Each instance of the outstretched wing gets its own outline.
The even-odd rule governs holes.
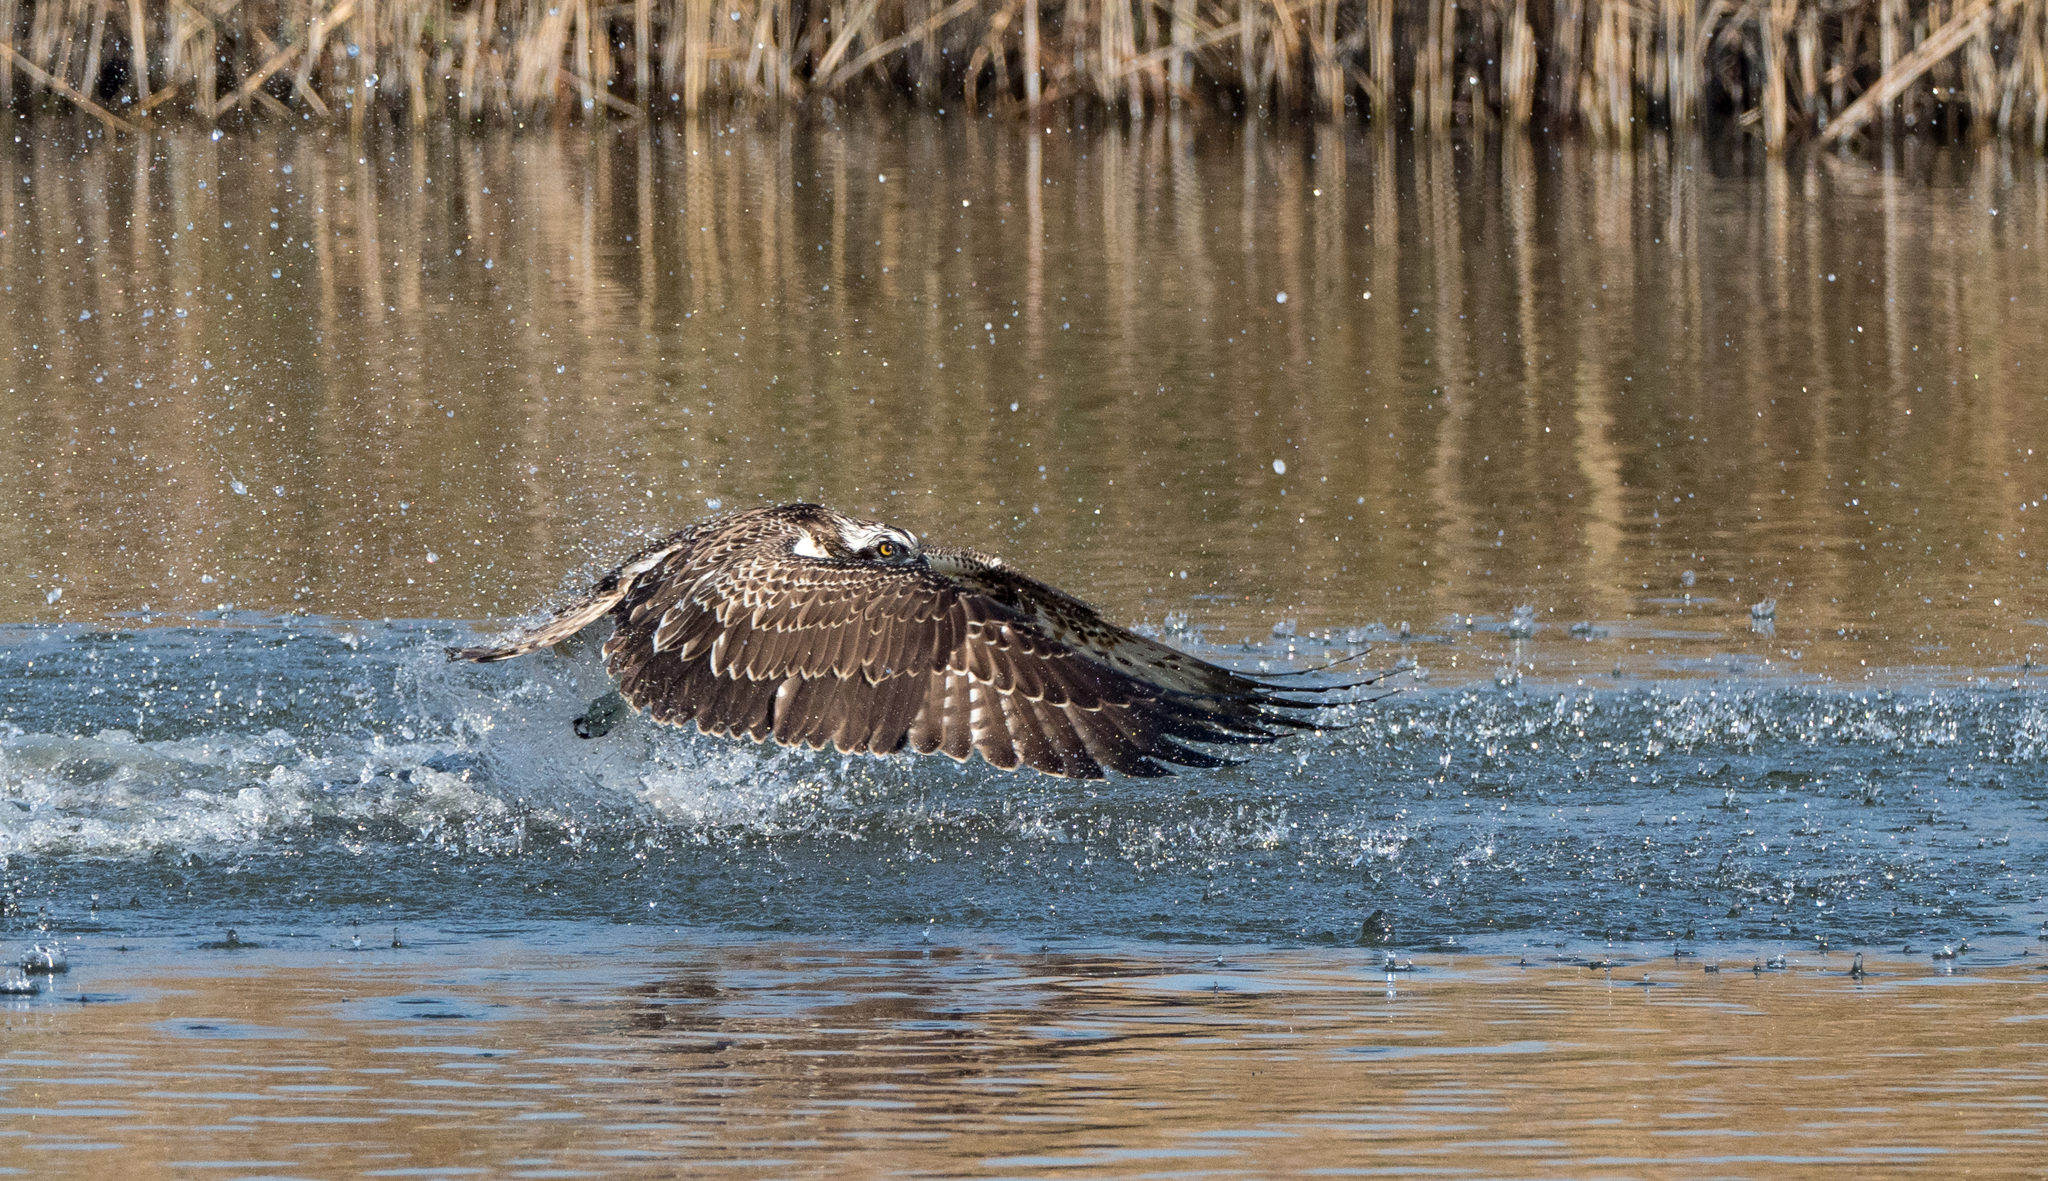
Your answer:
[[[709,566],[678,551],[638,577],[613,609],[620,623],[604,650],[625,699],[671,725],[695,722],[704,732],[856,753],[941,752],[961,761],[978,751],[990,764],[1079,778],[1101,778],[1106,769],[1142,776],[1171,774],[1162,763],[1214,767],[1224,761],[1187,743],[1264,743],[1305,725],[1284,712],[1312,704],[1277,697],[1258,683],[1119,629],[1070,596],[972,554],[936,550],[931,569],[802,558],[791,553],[787,539],[766,539]]]

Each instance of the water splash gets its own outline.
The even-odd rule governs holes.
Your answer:
[[[1669,938],[1902,937],[1925,929],[1949,940],[2038,923],[2028,866],[2041,859],[2039,766],[2048,756],[2048,695],[2023,690],[1940,687],[1855,690],[1734,680],[1598,690],[1527,682],[1508,694],[1477,686],[1425,689],[1323,712],[1323,730],[1246,751],[1237,766],[1164,780],[1081,784],[929,758],[858,758],[703,738],[629,716],[603,739],[577,741],[568,726],[610,683],[590,646],[490,667],[445,662],[439,646],[468,634],[448,625],[233,616],[154,628],[0,628],[0,850],[1,908],[85,911],[86,897],[126,898],[185,922],[191,907],[326,908],[372,902],[407,916],[666,915],[748,931],[886,928],[908,915],[1028,937],[1045,930],[1182,939],[1351,941],[1364,912],[1383,908],[1407,938],[1520,938],[1552,932]]]

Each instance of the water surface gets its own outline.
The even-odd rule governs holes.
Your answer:
[[[611,927],[572,947],[534,932],[464,936],[395,950],[312,931],[265,933],[269,946],[231,952],[135,947],[65,991],[69,1005],[7,1006],[0,1109],[17,1130],[5,1168],[22,1176],[102,1176],[121,1167],[179,1175],[624,1177],[735,1169],[766,1176],[1712,1176],[2025,1174],[2039,1162],[2045,1129],[2036,1030],[2048,1014],[2048,994],[2033,959],[1931,971],[1924,961],[1870,960],[1859,978],[1841,955],[1770,967],[1622,956],[1596,967],[1563,955],[1528,964],[1469,955],[1406,957],[1389,973],[1371,956],[1232,947],[1202,956],[950,943],[888,949],[789,941],[707,946]]]
[[[72,141],[35,130],[0,149],[11,201],[0,208],[0,377],[16,410],[0,547],[10,565],[5,616],[39,622],[236,608],[339,618],[525,615],[563,578],[722,506],[814,498],[1000,552],[1130,621],[1177,615],[1230,640],[1294,619],[1303,628],[1444,628],[1530,606],[1547,635],[1585,620],[1610,629],[1582,664],[1731,652],[1840,676],[1874,665],[1974,669],[2015,665],[2039,646],[2044,559],[2027,531],[2045,491],[2034,453],[2048,454],[2037,343],[2048,335],[2048,187],[2039,158],[1904,145],[1890,167],[1826,154],[1781,161],[1689,141],[1621,153],[1562,143],[1424,141],[1234,124],[1029,128],[959,119],[877,129],[672,127],[657,135],[415,137],[361,144],[322,135]],[[1776,640],[1749,634],[1749,604],[1776,600]]]
[[[40,996],[7,1002],[1,1126],[85,1173],[112,1161],[236,1161],[284,1176],[427,1169],[657,1171],[684,1157],[800,1173],[1460,1171],[1493,1175],[1680,1174],[2021,1168],[2042,1128],[2028,1060],[2048,848],[2039,513],[2048,178],[2035,157],[1907,144],[1877,162],[1652,140],[1635,151],[1164,120],[1103,128],[955,120],[884,128],[715,126],[537,135],[71,137],[46,120],[0,139],[0,386],[12,415],[0,515],[0,957],[60,943],[75,967]],[[937,761],[854,759],[707,740],[634,720],[592,743],[567,727],[607,682],[590,646],[499,666],[449,666],[440,647],[535,618],[641,542],[709,512],[803,496],[992,551],[1208,659],[1272,671],[1364,653],[1402,692],[1325,711],[1321,728],[1214,772],[1090,785]],[[196,1082],[217,1051],[258,1081]],[[1386,951],[1428,968],[1385,978]]]

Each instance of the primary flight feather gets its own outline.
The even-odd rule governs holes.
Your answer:
[[[564,640],[608,614],[616,625],[602,652],[626,702],[668,725],[694,723],[705,733],[858,753],[941,752],[963,762],[976,751],[993,766],[1094,780],[1110,769],[1137,777],[1172,774],[1164,764],[1214,768],[1225,761],[1190,744],[1236,745],[1268,742],[1311,725],[1289,714],[1319,703],[1280,696],[1265,682],[1197,659],[1107,622],[1089,605],[973,550],[924,546],[909,532],[809,503],[751,509],[699,522],[641,551],[595,584],[588,597],[504,647],[449,648],[450,659],[487,662],[509,659]]]

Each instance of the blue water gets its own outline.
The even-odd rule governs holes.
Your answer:
[[[127,629],[16,626],[0,630],[0,858],[8,929],[216,937],[223,928],[430,929],[574,920],[873,939],[924,929],[1026,945],[1077,938],[1200,943],[1355,944],[1372,911],[1393,924],[1393,947],[1516,948],[1593,939],[1702,947],[1788,941],[1896,949],[2037,933],[2047,863],[2048,693],[2027,679],[1850,687],[1748,678],[1412,686],[1391,696],[1323,711],[1323,729],[1252,752],[1239,766],[1163,779],[1079,783],[932,758],[850,758],[705,738],[631,719],[602,740],[576,741],[568,723],[607,683],[594,648],[491,666],[449,665],[441,646],[475,634],[462,623],[231,616],[215,619],[138,619]],[[1217,660],[1279,660],[1274,651],[1199,648]]]

